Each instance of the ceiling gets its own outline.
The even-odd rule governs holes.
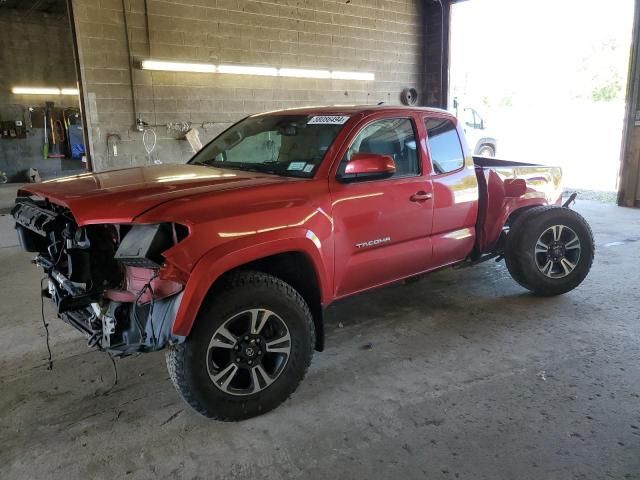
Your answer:
[[[66,13],[66,8],[67,4],[66,0],[0,0],[0,10],[11,9],[25,15],[35,12],[60,15]]]

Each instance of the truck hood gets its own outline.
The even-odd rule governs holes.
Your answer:
[[[19,196],[35,195],[70,209],[78,225],[106,223],[128,223],[152,208],[164,203],[189,196],[214,193],[232,189],[246,188],[298,180],[298,179],[245,171],[221,169],[206,166],[165,164],[143,167],[138,167],[77,175],[24,186],[20,189]]]

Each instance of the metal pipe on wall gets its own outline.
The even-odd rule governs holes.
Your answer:
[[[130,41],[130,37],[128,25],[128,20],[126,6],[126,0],[122,0],[122,10],[123,14],[124,26],[126,37],[126,46],[128,58],[129,75],[131,92],[132,103],[133,111],[133,120],[132,125],[136,126],[138,123],[138,118],[135,89],[134,81],[133,66],[133,60],[131,52]]]

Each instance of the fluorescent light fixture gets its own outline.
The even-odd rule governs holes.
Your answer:
[[[327,70],[314,70],[308,69],[286,68],[279,68],[279,75],[282,77],[307,78],[326,79],[331,78],[331,72]]]
[[[58,88],[40,87],[15,87],[11,89],[13,94],[22,94],[45,95],[58,95],[62,92]]]
[[[75,96],[79,95],[79,90],[76,88],[62,88],[61,90],[61,94],[64,95],[71,95]]]
[[[247,75],[270,76],[278,76],[278,69],[270,67],[249,66],[231,65],[220,65],[216,68],[218,73],[234,74]]]
[[[185,72],[217,73],[228,74],[266,76],[275,76],[297,78],[324,79],[371,81],[375,80],[375,74],[371,72],[334,71],[317,69],[289,68],[280,68],[264,66],[226,65],[216,65],[205,63],[193,63],[177,62],[154,60],[143,60],[141,63],[141,68],[147,70],[151,70]]]
[[[195,63],[175,62],[152,60],[143,60],[141,64],[142,69],[147,70],[172,71],[181,72],[189,72],[212,73],[216,72],[216,65],[205,63]]]
[[[371,81],[375,80],[375,74],[368,72],[359,72],[337,71],[331,71],[331,79],[348,80],[354,80]]]

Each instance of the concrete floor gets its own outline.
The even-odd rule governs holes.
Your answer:
[[[18,188],[22,184],[10,183],[8,184],[0,184],[0,214],[4,214],[9,212],[14,203],[14,202]],[[4,243],[0,244],[4,246]]]
[[[262,417],[234,424],[212,422],[194,413],[181,400],[169,382],[162,353],[118,361],[119,383],[114,387],[112,366],[104,354],[88,351],[76,333],[54,319],[47,305],[55,363],[53,371],[46,371],[43,329],[39,320],[38,271],[29,265],[30,256],[9,245],[0,250],[0,478],[214,478],[237,479],[277,478],[378,479],[592,479],[640,477],[640,212],[583,200],[576,206],[590,221],[596,234],[597,256],[591,275],[579,289],[558,298],[534,298],[510,280],[503,264],[491,262],[472,269],[440,272],[411,285],[398,285],[342,301],[328,312],[327,351],[317,354],[307,377],[296,394],[280,408]],[[0,227],[6,232],[9,224],[6,218]]]

